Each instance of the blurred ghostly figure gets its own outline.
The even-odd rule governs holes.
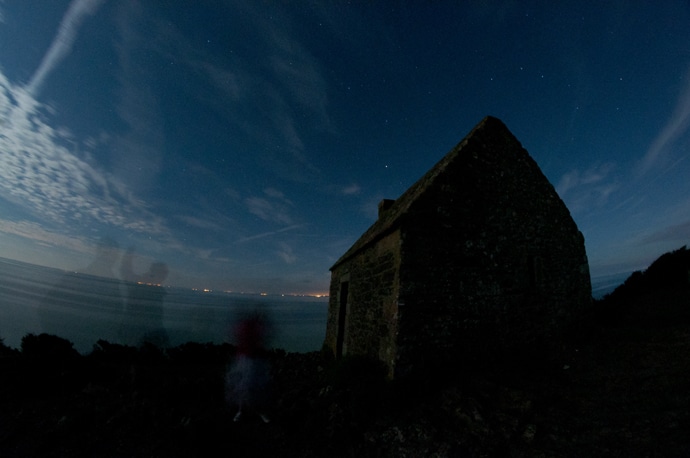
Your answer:
[[[271,421],[265,412],[268,406],[268,385],[270,377],[270,368],[265,356],[265,344],[268,337],[269,327],[265,316],[255,312],[251,315],[239,321],[234,331],[234,335],[237,347],[236,356],[226,375],[226,397],[229,402],[238,406],[238,410],[234,418],[235,423],[240,420],[244,412],[248,410],[258,414],[265,423]]]
[[[118,242],[108,237],[105,237],[100,239],[96,246],[94,259],[87,267],[80,271],[81,272],[86,274],[109,278],[117,278],[115,271],[115,266],[120,256],[120,251]]]
[[[131,247],[123,257],[120,270],[122,277],[126,282],[126,296],[125,313],[120,332],[120,338],[126,344],[139,346],[148,343],[162,348],[168,345],[169,341],[167,332],[163,325],[164,311],[164,299],[167,293],[161,285],[167,277],[168,271],[166,264],[159,262],[152,263],[148,271],[141,274],[136,274],[133,269],[134,251]]]
[[[79,351],[86,352],[100,339],[112,341],[117,338],[116,332],[117,324],[121,321],[123,304],[120,292],[120,282],[115,272],[115,267],[120,255],[119,245],[115,240],[105,237],[97,241],[93,260],[89,265],[75,272],[66,273],[42,300],[38,309],[38,317],[42,332],[55,335],[72,340]]]

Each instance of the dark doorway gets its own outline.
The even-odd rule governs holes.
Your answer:
[[[341,283],[339,299],[338,322],[336,348],[336,357],[340,359],[343,355],[344,345],[344,337],[346,328],[345,325],[347,313],[347,307],[349,292],[349,282],[346,281]]]

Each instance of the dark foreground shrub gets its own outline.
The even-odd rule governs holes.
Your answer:
[[[0,338],[0,357],[13,356],[17,354],[17,350],[14,349],[4,344],[4,339]]]
[[[387,369],[381,361],[361,356],[346,356],[341,359],[334,361],[331,366],[330,371],[330,383],[337,387],[346,387],[351,388],[364,387],[371,388],[381,385],[385,382],[387,374]]]
[[[38,335],[28,334],[22,338],[21,345],[21,354],[27,358],[40,360],[48,362],[62,362],[75,359],[79,357],[79,353],[73,348],[73,343],[63,338],[53,335],[43,333]]]

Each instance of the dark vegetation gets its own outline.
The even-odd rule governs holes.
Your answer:
[[[684,248],[662,256],[644,272],[637,272],[605,299],[594,302],[589,314],[558,357],[535,361],[523,359],[484,365],[480,368],[454,367],[439,375],[389,382],[378,363],[356,357],[335,361],[320,353],[294,354],[276,350],[267,354],[273,369],[271,424],[264,424],[258,417],[248,415],[237,424],[232,421],[234,410],[224,399],[224,371],[235,352],[234,346],[192,343],[165,350],[150,346],[132,348],[99,341],[90,355],[80,356],[68,341],[52,335],[25,335],[19,350],[0,345],[0,456],[143,456],[152,457],[227,456],[371,457],[578,456],[690,456],[690,253]]]
[[[683,293],[688,291],[690,287],[690,251],[684,246],[677,250],[664,254],[651,264],[644,272],[636,271],[621,285],[599,302],[601,318],[611,324],[619,324],[636,322],[640,324],[651,321],[661,325],[665,323],[673,324],[675,320],[686,321],[690,318],[690,303],[684,300]]]

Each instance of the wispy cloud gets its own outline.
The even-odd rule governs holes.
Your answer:
[[[264,188],[264,193],[268,196],[286,203],[286,204],[293,205],[293,204],[290,200],[285,197],[284,193],[274,188],[266,188],[265,190]]]
[[[266,36],[271,37],[274,53],[270,60],[271,67],[281,85],[286,89],[291,99],[310,109],[318,118],[321,124],[330,129],[331,123],[327,108],[328,107],[327,86],[318,62],[310,53],[290,32],[288,28],[277,28],[272,25]]]
[[[245,204],[249,212],[254,215],[267,222],[289,225],[294,224],[294,219],[291,215],[290,212],[293,205],[291,201],[285,197],[282,193],[272,188],[264,190],[264,196],[253,196],[245,199]]]
[[[247,34],[235,35],[233,39],[254,41],[254,50],[250,56],[242,52],[244,46],[229,40],[226,45],[232,50],[220,59],[209,55],[205,49],[193,43],[172,24],[166,21],[157,25],[147,46],[179,65],[186,67],[210,83],[193,95],[224,115],[224,128],[246,137],[256,146],[254,152],[262,167],[288,180],[302,182],[313,180],[321,172],[311,159],[305,139],[311,129],[326,131],[335,130],[330,116],[328,98],[328,84],[321,65],[295,31],[292,18],[279,4],[269,4],[270,14],[266,12],[266,5],[249,2],[232,2],[229,8],[244,23]]]
[[[646,152],[640,164],[639,169],[641,173],[646,173],[663,159],[668,152],[668,148],[678,137],[687,132],[690,127],[690,69],[685,77],[687,83],[683,89],[676,103],[676,106],[670,118],[664,127],[654,140]]]
[[[163,121],[158,94],[147,64],[137,57],[141,52],[151,46],[148,31],[149,24],[143,11],[143,6],[134,1],[121,6],[116,22],[118,27],[119,37],[116,48],[119,65],[116,76],[119,83],[118,98],[116,105],[117,113],[127,126],[126,131],[113,137],[113,146],[118,154],[111,154],[111,165],[113,174],[126,178],[128,187],[134,192],[143,194],[154,186],[163,160],[163,147],[165,140]]]
[[[12,221],[4,219],[0,219],[0,232],[17,236],[26,239],[31,240],[41,245],[64,248],[83,253],[89,252],[92,248],[90,245],[86,244],[82,238],[70,236],[48,230],[36,223],[25,221]]]
[[[300,224],[294,225],[279,229],[278,230],[265,232],[242,238],[237,241],[237,243],[243,243],[269,237],[297,229],[304,226]]]
[[[279,245],[279,249],[277,253],[280,258],[287,264],[292,264],[296,262],[297,256],[295,255],[291,246],[284,242],[280,242]]]
[[[88,161],[89,154],[76,154],[74,150],[75,141],[68,129],[52,127],[49,118],[50,110],[38,101],[36,97],[46,79],[69,53],[76,39],[79,27],[86,17],[95,13],[104,0],[74,0],[62,20],[58,32],[26,87],[20,87],[13,84],[0,71],[0,124],[3,130],[0,139],[0,195],[45,221],[60,223],[85,224],[93,221],[132,230],[153,233],[162,233],[162,227],[159,218],[154,217],[143,203],[131,194],[127,187],[112,176]]]
[[[192,216],[186,215],[179,215],[175,217],[175,218],[190,226],[201,229],[207,230],[211,230],[217,232],[222,232],[225,228],[219,224],[213,221],[207,219],[203,219]]]
[[[361,187],[357,184],[354,183],[350,185],[345,187],[341,190],[341,191],[343,195],[352,195],[359,194],[361,191]]]
[[[25,89],[27,93],[32,96],[36,96],[45,80],[60,62],[70,53],[77,36],[78,29],[87,16],[94,14],[103,2],[105,0],[75,0],[70,5],[60,24],[57,35],[52,42],[48,51],[44,56],[38,68],[33,75]]]
[[[74,143],[68,131],[52,127],[46,119],[46,108],[21,87],[15,87],[0,71],[0,124],[2,128],[0,141],[0,195],[45,221],[56,223],[70,222],[76,224],[95,221],[127,229],[152,233],[162,233],[160,219],[149,213],[147,206],[133,195],[115,178],[87,161],[70,149]]]
[[[670,242],[687,243],[690,239],[690,220],[682,223],[667,227],[666,227],[651,234],[643,240],[643,243]]]
[[[568,203],[568,207],[573,211],[578,211],[584,208],[600,207],[606,204],[611,194],[617,190],[619,186],[615,179],[611,178],[611,174],[615,167],[612,163],[596,164],[585,171],[576,170],[572,170],[562,176],[556,187],[556,190],[560,197]]]
[[[292,224],[292,217],[285,211],[285,207],[276,202],[272,202],[265,198],[255,196],[247,198],[245,202],[249,212],[265,221],[286,224]]]

